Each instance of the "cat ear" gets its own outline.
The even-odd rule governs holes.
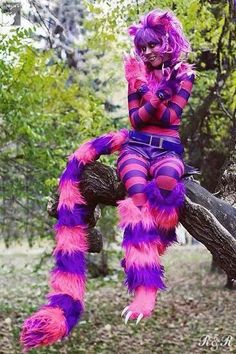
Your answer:
[[[168,31],[171,26],[171,19],[167,11],[166,13],[165,13],[161,16],[159,18],[158,23],[159,23],[164,26],[165,30]]]
[[[160,21],[164,19],[168,19],[168,11],[164,13],[164,14],[159,17],[159,19]]]
[[[135,36],[138,30],[142,28],[144,26],[140,23],[138,24],[134,24],[128,27],[128,32],[130,36]]]

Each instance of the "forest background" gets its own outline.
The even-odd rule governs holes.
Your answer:
[[[211,192],[215,192],[222,168],[230,153],[236,137],[236,81],[235,60],[236,54],[234,1],[204,0],[153,1],[123,0],[111,1],[67,0],[55,1],[40,0],[21,2],[21,26],[11,24],[0,28],[0,140],[1,198],[0,205],[1,217],[0,226],[4,247],[10,248],[17,243],[27,242],[31,247],[37,246],[40,240],[47,245],[53,238],[52,228],[54,221],[47,214],[46,208],[49,196],[55,192],[58,179],[65,166],[67,157],[84,141],[109,131],[128,127],[127,100],[127,90],[124,76],[122,59],[124,52],[130,52],[132,45],[126,29],[131,23],[136,22],[141,14],[158,7],[173,10],[182,23],[186,34],[192,46],[192,51],[188,60],[196,65],[197,77],[189,103],[184,112],[182,120],[181,135],[185,148],[185,160],[202,171],[199,179],[202,185]],[[100,256],[90,256],[95,265],[90,274],[109,274],[112,267],[111,254],[119,249],[120,236],[116,227],[116,216],[114,208],[102,208],[102,216],[99,226],[105,238],[104,250]],[[100,161],[114,166],[115,157],[103,157]],[[0,8],[2,14],[10,13],[2,1]],[[46,258],[40,258],[34,269],[41,267]],[[50,251],[44,249],[46,257]]]

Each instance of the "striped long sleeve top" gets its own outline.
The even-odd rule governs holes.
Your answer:
[[[153,134],[158,134],[176,137],[180,137],[178,132],[180,124],[182,112],[188,101],[192,88],[195,76],[193,72],[181,82],[179,91],[167,101],[163,101],[154,93],[149,89],[147,85],[143,85],[139,90],[132,90],[130,84],[128,88],[128,100],[129,116],[132,127],[136,130]]]

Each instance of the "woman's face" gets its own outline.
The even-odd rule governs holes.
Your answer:
[[[153,68],[157,67],[161,64],[166,60],[168,59],[167,56],[167,55],[160,54],[159,47],[160,49],[160,45],[158,43],[150,42],[140,48],[141,52],[141,54],[140,55],[145,64],[149,63]]]

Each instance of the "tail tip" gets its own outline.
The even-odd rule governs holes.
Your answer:
[[[20,341],[23,347],[23,352],[26,352],[34,348],[50,345],[56,342],[61,339],[65,336],[67,332],[67,328],[65,318],[63,312],[60,308],[45,307],[40,310],[30,317],[25,321],[23,327],[20,337]]]

